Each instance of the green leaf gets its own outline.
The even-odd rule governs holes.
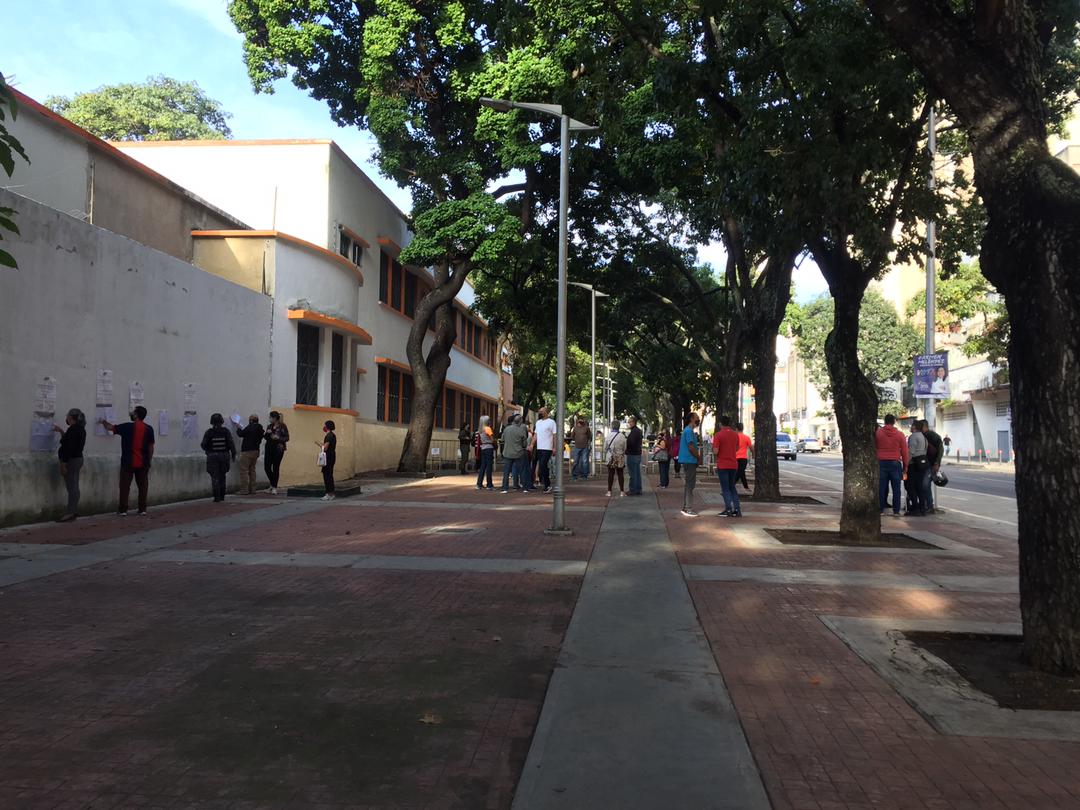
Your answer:
[[[16,261],[13,256],[4,250],[0,248],[0,265],[17,269],[18,266]]]

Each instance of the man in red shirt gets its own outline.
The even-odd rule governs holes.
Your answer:
[[[731,419],[727,416],[721,416],[721,429],[713,436],[713,446],[716,462],[716,468],[722,489],[726,510],[721,514],[726,517],[741,517],[741,506],[736,487],[736,479],[738,468],[737,456],[739,444],[739,435],[731,426]]]
[[[736,479],[748,490],[750,489],[746,476],[746,471],[748,464],[749,457],[752,453],[752,441],[750,437],[744,433],[744,427],[743,423],[736,423],[736,430],[739,442],[736,456],[738,467]]]
[[[902,432],[895,428],[895,415],[889,414],[884,417],[884,426],[877,429],[875,436],[877,455],[879,462],[879,503],[882,516],[887,508],[890,484],[892,489],[892,508],[894,517],[900,517],[900,500],[901,478],[909,463],[909,453],[907,441]]]
[[[147,516],[148,476],[154,449],[155,439],[153,428],[145,422],[147,411],[143,406],[135,406],[130,415],[132,422],[120,424],[113,424],[104,419],[99,420],[108,431],[121,436],[121,464],[118,515],[127,516],[130,488],[133,478],[138,489],[138,510],[140,516]]]

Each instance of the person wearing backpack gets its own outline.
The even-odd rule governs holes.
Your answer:
[[[219,413],[213,413],[210,418],[211,427],[204,433],[201,446],[206,455],[206,467],[212,483],[213,499],[215,503],[224,501],[227,487],[226,478],[231,462],[236,460],[236,449],[232,434],[224,425],[224,417]]]
[[[612,494],[612,485],[617,475],[621,497],[625,497],[626,493],[624,487],[624,469],[626,465],[626,456],[627,438],[619,431],[620,421],[616,419],[611,422],[610,431],[605,438],[605,458],[608,469],[608,486],[606,494],[609,498]]]

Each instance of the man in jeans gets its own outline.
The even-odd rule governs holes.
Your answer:
[[[121,437],[121,467],[119,489],[118,515],[123,516],[127,515],[131,481],[136,481],[138,492],[138,512],[140,516],[147,516],[148,477],[155,441],[153,428],[144,422],[147,415],[147,409],[141,405],[135,407],[130,414],[131,421],[119,425],[110,423],[104,419],[99,420],[105,429]]]
[[[877,457],[879,461],[879,502],[881,514],[885,514],[890,486],[892,490],[892,508],[894,517],[900,517],[900,496],[902,475],[908,464],[909,458],[907,442],[901,431],[895,428],[896,417],[890,413],[884,417],[885,425],[876,431],[875,437]]]
[[[627,435],[625,461],[629,476],[628,495],[633,496],[638,496],[642,494],[641,463],[643,439],[643,434],[636,422],[636,417],[630,416],[628,420],[629,429]]]
[[[695,413],[689,413],[684,418],[684,426],[679,445],[678,458],[683,470],[684,486],[684,504],[681,512],[684,516],[695,517],[699,514],[693,509],[693,494],[696,482],[697,469],[702,456],[696,429],[699,423],[699,416]]]
[[[590,473],[590,458],[592,447],[592,431],[586,424],[584,418],[579,416],[571,433],[573,453],[572,480],[588,480]]]
[[[523,425],[520,414],[513,414],[509,425],[505,427],[502,433],[504,470],[501,493],[508,494],[512,483],[513,489],[521,489],[523,482],[523,469],[522,460],[526,455],[526,449],[528,441],[528,433]]]
[[[716,468],[722,491],[725,507],[722,517],[742,517],[740,501],[736,486],[738,467],[737,453],[739,445],[739,434],[731,427],[731,417],[724,415],[720,417],[721,430],[716,433],[713,439]]]
[[[935,513],[933,494],[933,478],[938,472],[946,452],[945,446],[940,435],[930,428],[927,420],[922,420],[922,430],[927,442],[927,458],[928,464],[923,483],[923,492],[927,512],[931,514]]]
[[[555,449],[556,435],[559,431],[554,420],[549,417],[549,408],[543,407],[539,411],[540,419],[536,422],[534,437],[535,446],[537,453],[537,462],[539,478],[545,494],[550,492],[552,488],[550,476],[550,460]]]

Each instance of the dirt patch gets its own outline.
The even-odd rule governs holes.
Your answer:
[[[765,528],[765,532],[783,544],[792,545],[871,547],[880,548],[937,549],[938,547],[907,535],[894,533],[882,533],[879,538],[863,538],[828,530],[775,529]]]
[[[913,643],[925,649],[946,662],[977,689],[989,695],[1003,708],[1054,711],[1080,711],[1080,675],[1063,676],[1037,671],[1024,662],[1021,653],[1022,637],[984,634],[911,631],[903,634]]]

